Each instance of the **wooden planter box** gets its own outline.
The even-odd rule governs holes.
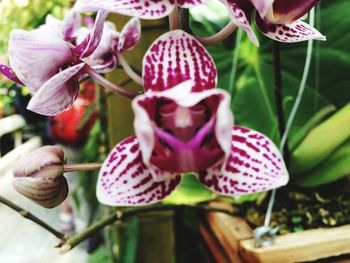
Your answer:
[[[212,212],[206,213],[206,222],[200,223],[200,231],[207,245],[218,263],[227,263],[231,262],[238,263],[281,263],[313,261],[320,259],[343,255],[350,254],[350,225],[338,227],[321,229],[309,230],[303,232],[281,235],[277,237],[273,246],[261,248],[256,248],[252,233],[252,229],[243,218],[235,217],[220,213]],[[324,262],[350,262],[350,257],[341,261],[333,260]],[[220,206],[225,206],[225,204],[220,204]]]

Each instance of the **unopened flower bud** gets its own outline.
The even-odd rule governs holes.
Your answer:
[[[64,172],[64,161],[65,163],[64,153],[61,148],[54,146],[46,146],[36,150],[28,155],[21,158],[16,164],[13,169],[13,186],[18,192],[30,199],[34,202],[46,208],[52,208],[57,206],[65,200],[68,194],[68,186],[66,178],[63,176]]]

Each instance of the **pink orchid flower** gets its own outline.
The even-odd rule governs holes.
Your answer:
[[[104,25],[101,40],[98,46],[94,52],[88,57],[86,61],[92,68],[98,72],[103,73],[109,72],[113,70],[117,66],[118,60],[124,59],[120,57],[122,52],[128,51],[134,48],[139,41],[141,37],[141,26],[139,18],[132,18],[123,28],[121,32],[117,32],[114,24],[110,22],[105,22]],[[77,42],[81,42],[89,33],[89,29],[85,27],[79,30],[79,33],[77,38]]]
[[[64,25],[59,25],[58,21],[53,21],[32,31],[18,30],[12,30],[9,45],[9,58],[11,67],[4,66],[0,67],[1,72],[6,76],[14,81],[27,87],[33,95],[28,105],[28,109],[41,114],[50,116],[58,114],[71,108],[79,90],[79,80],[84,74],[85,61],[96,49],[99,45],[107,12],[99,12],[93,29],[79,45],[75,46],[64,39],[73,37],[76,18],[69,19],[73,23]]]
[[[101,203],[113,206],[128,206],[152,204],[163,199],[171,193],[180,182],[183,173],[194,172],[202,184],[218,194],[233,196],[265,191],[285,185],[288,180],[288,173],[283,160],[276,146],[265,136],[255,131],[242,127],[233,125],[233,115],[230,108],[230,95],[225,91],[216,89],[216,68],[210,56],[199,42],[185,32],[178,30],[167,33],[154,42],[144,57],[144,73],[143,77],[146,93],[135,98],[132,105],[135,115],[134,125],[136,134],[117,144],[105,161],[100,171],[97,187],[97,197]]]
[[[228,7],[231,19],[231,23],[238,27],[242,28],[247,32],[248,36],[253,43],[258,46],[259,42],[250,24],[250,19],[257,9],[255,17],[256,25],[261,32],[268,37],[277,41],[284,42],[297,42],[312,39],[321,40],[325,40],[324,36],[314,28],[299,19],[309,12],[311,8],[317,4],[320,0],[298,0],[294,1],[280,0],[218,0]],[[139,1],[127,0],[78,0],[75,7],[79,11],[96,11],[101,9],[130,16],[134,16],[146,19],[157,19],[169,15],[176,6],[184,8],[189,8],[206,2],[206,0],[164,0],[160,1],[154,0],[143,0]]]
[[[299,19],[304,16],[321,0],[298,0],[294,1],[280,0],[220,0],[227,6],[230,12],[231,22],[237,26],[243,28],[247,33],[251,41],[256,45],[258,45],[258,41],[250,25],[250,18],[256,8],[255,18],[255,22],[258,29],[266,36],[277,41],[289,43],[298,42],[312,39],[319,40],[325,40],[325,37],[317,30]]]

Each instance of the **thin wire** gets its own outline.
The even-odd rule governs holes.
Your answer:
[[[301,82],[296,100],[294,104],[290,115],[288,119],[285,131],[282,137],[279,149],[282,152],[287,141],[287,139],[297,111],[300,105],[305,89],[307,80],[309,73],[312,55],[313,47],[313,40],[308,40],[307,54],[303,74]],[[276,198],[277,189],[272,190],[264,222],[264,226],[267,227],[270,225],[271,217],[272,212]],[[315,9],[313,8],[310,12],[310,25],[313,27],[315,23]]]
[[[284,149],[283,148],[286,143],[292,125],[295,118],[295,116],[299,107],[304,93],[310,69],[313,47],[313,40],[309,40],[308,42],[307,53],[304,70],[301,83],[300,85],[298,94],[287,122],[286,129],[282,137],[281,142],[280,149]],[[310,12],[310,24],[313,28],[315,21],[315,9],[313,8]]]

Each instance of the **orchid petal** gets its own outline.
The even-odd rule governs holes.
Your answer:
[[[132,136],[119,143],[111,152],[105,161],[100,171],[97,186],[97,197],[100,202],[106,205],[115,206],[137,206],[155,203],[163,199],[171,193],[179,183],[181,178],[180,175],[176,174],[160,182],[155,181],[146,167],[143,163],[138,141],[136,136]]]
[[[99,10],[104,10],[109,12],[121,14],[129,16],[137,17],[145,19],[156,19],[164,17],[171,13],[175,6],[174,0],[141,0],[137,1],[133,0],[78,0],[76,3],[74,8],[80,11],[87,12],[95,12]]]
[[[78,78],[75,75],[84,67],[85,63],[83,63],[70,67],[64,70],[57,74],[45,83],[37,92],[32,98],[29,103],[27,108],[30,110],[43,115],[50,116],[56,115],[65,111],[69,109],[72,105],[76,98],[79,88]]]
[[[169,90],[158,92],[150,91],[143,95],[138,96],[133,102],[132,106],[135,114],[135,131],[140,143],[140,147],[142,151],[143,163],[147,166],[155,180],[157,181],[167,176],[165,172],[157,168],[151,161],[157,159],[157,162],[162,162],[160,166],[165,170],[174,171],[174,167],[179,170],[185,170],[189,167],[203,167],[203,161],[206,157],[211,156],[210,162],[216,158],[219,158],[230,155],[231,133],[233,122],[232,113],[230,109],[230,96],[226,91],[214,89],[203,91],[199,93],[190,91],[193,85],[191,81],[186,81]],[[156,142],[159,138],[155,131],[154,124],[152,120],[158,102],[172,102],[179,107],[186,108],[190,108],[205,100],[209,103],[218,104],[217,108],[213,108],[215,123],[213,124],[212,133],[214,134],[218,144],[218,148],[213,151],[207,150],[200,147],[196,148],[196,144],[201,145],[202,140],[190,141],[186,142],[188,146],[179,142],[180,148],[172,146],[172,157],[162,159],[163,157],[158,158],[152,155],[155,148]],[[186,165],[181,156],[182,150],[186,152],[188,159]],[[191,153],[198,153],[191,157]]]
[[[65,17],[63,21],[62,30],[63,36],[65,40],[71,40],[75,38],[76,37],[81,26],[81,16],[79,12],[76,12],[73,8]]]
[[[182,82],[191,79],[194,84],[192,91],[200,91],[215,88],[217,83],[217,72],[215,64],[209,53],[206,50],[195,38],[183,31],[179,30],[175,30],[163,35],[155,41],[144,56],[143,65],[143,77],[144,89],[146,90],[160,91],[169,89]]]
[[[208,1],[206,0],[176,0],[178,6],[184,8],[188,8],[202,4],[203,4]]]
[[[120,34],[120,37],[118,45],[118,50],[119,52],[131,50],[139,41],[141,37],[141,26],[139,18],[133,18],[125,25]]]
[[[260,133],[243,127],[235,126],[233,132],[231,154],[224,165],[220,163],[205,171],[198,173],[199,180],[206,186],[217,193],[230,196],[236,196],[271,190],[285,185],[288,181],[288,172],[281,155],[276,147],[267,137]]]
[[[6,77],[12,81],[20,85],[24,86],[24,85],[18,78],[13,71],[12,68],[6,65],[0,64],[0,72]]]
[[[256,24],[259,30],[266,36],[274,40],[282,42],[291,43],[309,40],[311,39],[324,41],[327,39],[321,33],[311,26],[304,22],[299,20],[290,24],[274,24],[262,19],[259,15],[256,15],[255,20],[256,20]]]
[[[105,19],[108,15],[108,11],[99,11],[97,15],[94,27],[92,30],[78,46],[73,49],[73,53],[80,58],[85,58],[89,56],[95,51],[99,44],[101,40],[103,32]]]
[[[247,33],[249,38],[254,45],[259,46],[259,42],[251,26],[250,25],[250,15],[251,11],[247,10],[243,10],[245,9],[240,6],[240,1],[236,0],[222,0],[222,1],[227,7],[228,8],[232,23],[237,26],[244,29]]]
[[[301,18],[306,14],[316,5],[317,5],[320,0],[295,0],[291,1],[279,0],[275,0],[272,7],[268,13],[264,15],[259,14],[269,21],[276,24],[289,24]]]
[[[70,46],[58,36],[56,32],[47,28],[40,28],[30,32],[22,30],[14,30],[11,32],[9,44],[9,58],[11,67],[17,76],[29,89],[33,94],[48,80],[57,73],[62,66],[69,61],[71,55]]]
[[[250,0],[250,1],[254,6],[258,12],[261,17],[265,17],[271,9],[274,2],[278,2],[275,0]],[[281,1],[285,4],[288,4],[288,1]],[[305,0],[300,0],[303,1]]]

